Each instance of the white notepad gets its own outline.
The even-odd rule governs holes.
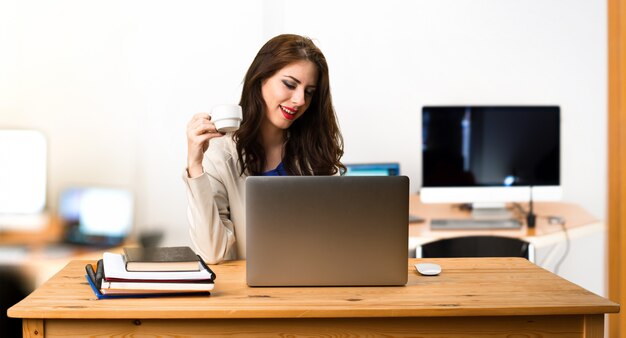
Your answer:
[[[106,252],[103,255],[103,261],[105,274],[107,278],[133,279],[138,280],[183,280],[187,279],[191,280],[202,279],[209,279],[213,277],[211,273],[205,269],[198,271],[187,271],[165,272],[130,272],[126,270],[123,258],[121,254]]]

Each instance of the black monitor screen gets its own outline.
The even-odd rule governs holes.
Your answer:
[[[422,109],[422,183],[424,187],[502,186],[531,186],[559,185],[560,161],[560,110],[558,106],[429,106]]]

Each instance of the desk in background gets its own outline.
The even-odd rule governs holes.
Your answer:
[[[15,229],[0,231],[0,284],[2,288],[0,292],[0,306],[3,312],[0,316],[1,335],[16,336],[21,330],[21,321],[6,319],[6,309],[16,303],[55,274],[73,259],[97,259],[102,257],[103,248],[95,248],[84,246],[72,246],[60,244],[62,236],[62,228],[58,219],[53,218],[40,228],[21,230]],[[108,251],[121,252],[121,247],[105,249]]]
[[[40,229],[21,231],[0,231],[0,268],[12,268],[18,270],[24,279],[25,288],[31,290],[42,284],[72,260],[79,259],[101,259],[103,251],[122,252],[122,246],[110,248],[101,248],[97,247],[61,245],[63,228],[59,219],[55,217],[50,217],[46,225]],[[136,245],[132,240],[125,245]]]
[[[23,319],[24,337],[39,337],[143,335],[224,336],[283,336],[298,335],[359,336],[375,335],[439,337],[443,332],[448,337],[486,336],[603,337],[604,313],[619,313],[619,305],[585,290],[521,258],[457,258],[453,259],[428,259],[441,265],[444,271],[437,277],[419,276],[412,264],[425,260],[408,259],[408,282],[406,286],[390,287],[247,287],[245,280],[245,261],[237,261],[211,266],[217,275],[216,286],[211,296],[135,299],[119,299],[97,300],[84,277],[84,266],[93,261],[73,261],[21,302],[9,309],[9,316]]]
[[[527,241],[533,244],[535,248],[536,264],[557,274],[599,295],[606,295],[605,288],[607,275],[605,242],[606,238],[606,226],[581,207],[571,203],[553,202],[534,202],[534,212],[538,215],[536,228],[526,228],[525,221],[519,230],[430,230],[430,219],[443,218],[471,218],[470,212],[462,210],[457,205],[447,204],[422,204],[418,195],[411,195],[409,207],[410,213],[424,218],[426,222],[409,224],[409,257],[415,257],[415,250],[416,246],[439,239],[445,238],[478,235],[486,235],[516,237]],[[566,220],[565,225],[570,242],[569,251],[565,257],[566,239],[561,225],[549,223],[546,216],[559,216]],[[565,258],[558,271],[554,271],[562,257]],[[527,210],[527,204],[521,203],[522,207]],[[585,269],[580,268],[585,265]]]
[[[531,241],[545,241],[545,237],[562,237],[562,227],[557,224],[550,224],[545,217],[550,215],[563,217],[566,221],[566,228],[571,232],[586,230],[596,226],[602,227],[602,223],[582,208],[574,204],[558,202],[534,202],[534,211],[538,216],[536,228],[528,228],[521,218],[523,226],[519,229],[513,230],[471,230],[467,231],[459,230],[430,230],[430,219],[445,218],[453,218],[466,219],[471,217],[470,212],[461,209],[458,205],[450,204],[425,204],[420,201],[419,195],[410,195],[409,212],[424,218],[425,222],[410,225],[410,237],[422,237],[424,242],[436,239],[452,237],[463,235],[495,235],[516,237]],[[526,203],[520,204],[526,211],[528,207]]]

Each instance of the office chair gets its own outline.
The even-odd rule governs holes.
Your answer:
[[[517,238],[494,236],[465,236],[438,240],[421,245],[416,248],[416,258],[437,258],[460,257],[520,257],[525,258],[534,264],[535,260],[535,252],[533,244]]]

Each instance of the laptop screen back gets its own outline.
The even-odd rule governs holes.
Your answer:
[[[248,285],[256,286],[405,285],[407,280],[409,179],[403,176],[323,176],[309,177],[284,176],[280,177],[249,177],[246,181],[246,252]]]

